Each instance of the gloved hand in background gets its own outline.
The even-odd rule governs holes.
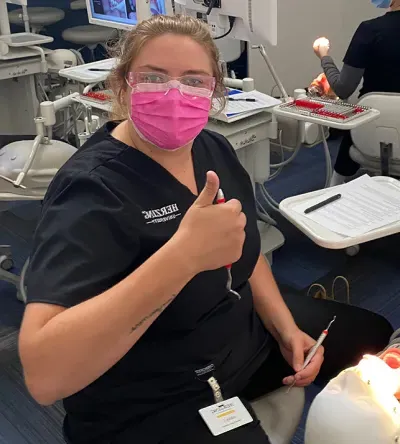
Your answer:
[[[315,79],[312,82],[308,89],[308,90],[311,96],[312,95],[319,97],[326,97],[332,99],[337,99],[336,95],[331,88],[329,83],[324,73],[322,73]]]

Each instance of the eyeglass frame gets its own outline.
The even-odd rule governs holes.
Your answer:
[[[149,71],[149,72],[144,71],[142,72],[130,72],[127,74],[126,81],[129,87],[134,88],[140,85],[146,85],[150,84],[155,85],[169,85],[168,90],[175,88],[180,89],[179,85],[184,87],[193,88],[197,90],[205,90],[209,92],[209,97],[213,97],[212,96],[215,90],[216,84],[216,80],[214,76],[190,74],[178,77],[170,76],[164,73],[156,72]],[[165,79],[165,82],[142,82],[132,81],[131,77],[139,75],[152,75],[159,76]],[[209,86],[203,88],[201,87],[184,84],[181,80],[185,78],[200,79],[206,80],[209,82]]]

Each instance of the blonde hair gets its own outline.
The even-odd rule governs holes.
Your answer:
[[[130,70],[131,65],[142,49],[145,44],[152,39],[167,34],[172,34],[185,36],[189,37],[205,48],[209,55],[212,65],[213,72],[216,82],[214,97],[219,102],[218,111],[221,111],[225,105],[225,88],[223,82],[223,76],[219,61],[219,51],[211,35],[208,27],[204,22],[189,16],[173,16],[157,15],[140,23],[131,31],[125,34],[122,38],[111,50],[111,55],[119,60],[117,65],[112,71],[108,79],[109,88],[113,91],[114,98],[112,118],[116,120],[125,120],[128,116],[128,112],[124,97],[127,87],[126,78]]]

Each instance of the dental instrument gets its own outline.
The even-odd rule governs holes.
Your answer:
[[[323,330],[323,331],[315,344],[310,350],[303,364],[302,369],[303,371],[308,365],[312,359],[315,355],[327,336],[330,328],[335,321],[336,320],[336,316],[334,316],[334,317],[325,330]],[[294,386],[296,382],[296,380],[294,380],[292,384],[289,387],[286,393],[289,393],[290,391]]]
[[[232,288],[232,284],[233,280],[232,275],[232,264],[230,264],[226,266],[228,277],[227,281],[226,286],[227,291],[240,300],[241,298],[240,294],[234,290]],[[222,204],[226,202],[226,200],[223,191],[219,188],[217,195],[216,203],[218,204]]]

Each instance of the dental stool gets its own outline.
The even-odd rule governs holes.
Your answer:
[[[106,42],[114,38],[118,38],[118,33],[117,29],[109,28],[97,25],[82,25],[66,29],[62,33],[62,38],[66,41],[79,45],[83,47],[88,47],[90,51],[91,55],[91,61],[95,61],[94,51],[99,44],[105,47]]]
[[[350,155],[353,160],[361,165],[362,168],[373,174],[378,174],[384,176],[400,176],[400,94],[384,93],[370,93],[361,98],[359,104],[362,105],[372,107],[380,111],[379,118],[371,122],[351,131],[353,145],[350,150]]]
[[[263,428],[269,437],[271,444],[290,444],[302,417],[305,401],[305,392],[303,388],[293,388],[287,394],[287,387],[283,387],[268,395],[259,399],[251,404]]]
[[[73,10],[81,10],[86,9],[86,1],[84,0],[72,0],[70,4],[70,9]]]
[[[34,33],[38,33],[47,26],[52,25],[64,19],[65,15],[64,11],[58,8],[52,7],[28,7],[27,9],[31,31]],[[22,9],[17,9],[10,11],[8,15],[10,23],[15,25],[24,26],[22,11]]]

